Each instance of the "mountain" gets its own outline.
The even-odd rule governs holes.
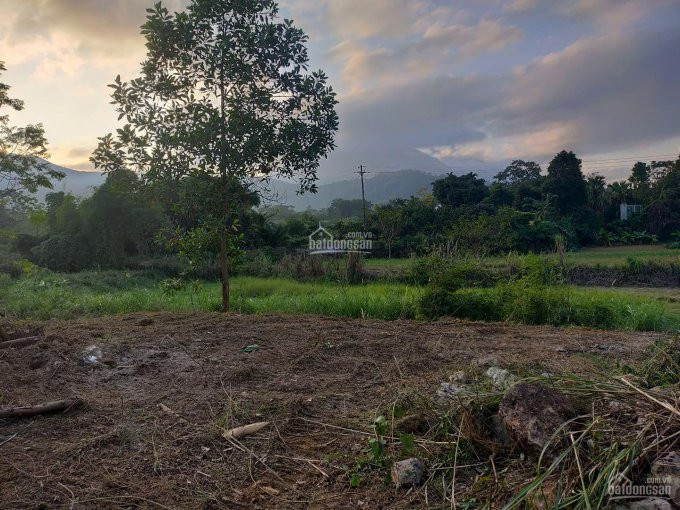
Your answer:
[[[100,173],[94,172],[78,171],[64,167],[48,163],[50,169],[62,172],[66,176],[60,180],[53,179],[52,182],[53,189],[40,188],[35,196],[40,202],[44,201],[46,194],[54,192],[64,192],[71,193],[80,197],[86,197],[92,194],[97,187],[104,183],[106,177]]]
[[[328,207],[334,198],[350,199],[361,198],[361,180],[357,178],[318,186],[318,192],[314,194],[296,195],[297,186],[291,182],[274,180],[270,183],[269,187],[277,204],[293,206],[297,210],[303,210],[308,208],[319,209]],[[383,203],[396,198],[408,198],[424,189],[429,191],[433,181],[440,177],[432,174],[416,170],[402,170],[397,172],[368,174],[364,184],[366,200],[376,204]]]

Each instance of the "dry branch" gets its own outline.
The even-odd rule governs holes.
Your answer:
[[[158,406],[162,411],[168,414],[173,416],[183,423],[188,423],[188,421],[178,413],[164,404],[159,402]]]
[[[12,408],[4,410],[0,410],[0,419],[8,420],[34,416],[38,415],[65,412],[84,406],[85,402],[79,398],[76,397],[63,400],[50,402],[36,406],[20,407]]]
[[[254,434],[262,430],[268,426],[271,422],[259,422],[239,427],[233,428],[224,432],[222,436],[226,439],[237,439],[249,435]]]
[[[4,341],[0,343],[0,349],[19,348],[27,346],[36,343],[41,340],[42,337],[38,336],[34,336],[32,337],[28,337],[10,340]]]

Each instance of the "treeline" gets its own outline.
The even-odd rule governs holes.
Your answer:
[[[673,161],[638,162],[632,168],[628,179],[607,184],[604,177],[597,174],[583,175],[581,161],[573,152],[562,151],[553,158],[545,173],[536,162],[517,160],[496,175],[491,184],[471,173],[459,176],[451,174],[434,182],[431,193],[423,192],[408,199],[395,199],[386,204],[369,207],[367,230],[378,235],[377,255],[405,257],[412,254],[423,255],[442,248],[480,255],[554,251],[556,240],[567,249],[596,245],[606,246],[680,241],[680,159]],[[289,210],[282,216],[280,207],[275,217],[281,230],[294,225],[302,232],[315,228],[319,220],[329,217],[328,211],[295,213]],[[364,229],[359,200],[352,204],[341,204],[348,201],[335,200],[331,211],[354,205],[353,216],[330,224],[337,236]],[[621,203],[629,205],[628,219],[624,222],[620,218]]]
[[[477,255],[553,251],[557,239],[566,249],[589,245],[634,244],[677,240],[680,235],[680,160],[634,164],[628,180],[607,184],[601,175],[583,175],[580,160],[570,151],[557,154],[545,172],[535,162],[515,161],[488,183],[471,173],[459,176],[450,174],[434,182],[431,193],[425,191],[408,199],[397,199],[382,205],[368,205],[366,229],[377,236],[376,255],[399,257],[431,253],[435,249],[453,249]],[[44,206],[20,214],[0,207],[0,230],[5,231],[4,244],[15,256],[54,270],[73,271],[95,267],[124,267],[132,261],[182,254],[183,245],[176,242],[175,229],[190,230],[199,224],[200,211],[180,205],[197,202],[185,198],[206,183],[197,178],[187,178],[170,190],[147,185],[132,171],[118,170],[108,174],[106,181],[91,197],[83,199],[61,192],[48,194]],[[334,200],[326,210],[298,212],[284,206],[262,207],[257,194],[244,191],[238,220],[241,248],[280,254],[305,248],[308,236],[322,222],[339,237],[349,232],[364,231],[362,200]],[[631,204],[629,221],[621,221],[619,217],[621,203]],[[208,254],[217,254],[219,246],[204,246]]]

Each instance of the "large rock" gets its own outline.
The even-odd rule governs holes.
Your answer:
[[[647,498],[647,499],[631,502],[624,502],[618,503],[614,506],[614,510],[673,510],[672,505],[666,500],[659,498]]]
[[[576,414],[570,401],[562,394],[550,389],[534,384],[520,383],[508,390],[501,402],[499,410],[499,417],[512,438],[523,448],[529,452],[539,454],[548,443],[555,432],[567,421]]]
[[[659,457],[653,462],[651,470],[652,477],[656,479],[658,485],[667,486],[669,496],[676,505],[680,505],[680,455],[675,452],[669,452]]]
[[[393,481],[397,487],[410,487],[422,484],[424,476],[424,466],[422,461],[417,458],[411,458],[396,462],[392,465],[391,475]]]
[[[497,367],[492,366],[486,371],[486,375],[491,381],[494,388],[498,390],[504,390],[513,385],[516,381],[515,376],[511,374],[508,370]]]

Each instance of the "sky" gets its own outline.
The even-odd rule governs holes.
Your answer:
[[[584,160],[584,173],[598,172],[610,180],[626,177],[635,160],[674,159],[680,152],[680,0],[280,0],[281,16],[291,19],[308,34],[312,69],[324,69],[338,94],[341,127],[335,153],[320,166],[322,183],[351,178],[359,163],[375,173],[408,168],[440,173],[473,171],[489,178],[513,159],[535,160],[544,165],[561,149],[572,150]],[[8,69],[0,80],[12,86],[12,96],[25,100],[26,110],[11,117],[16,124],[44,123],[53,163],[79,170],[94,170],[88,159],[99,137],[119,127],[107,86],[119,73],[124,80],[136,78],[145,47],[139,29],[151,0],[0,0],[0,58]],[[183,8],[189,0],[167,0],[162,2],[172,10]]]

